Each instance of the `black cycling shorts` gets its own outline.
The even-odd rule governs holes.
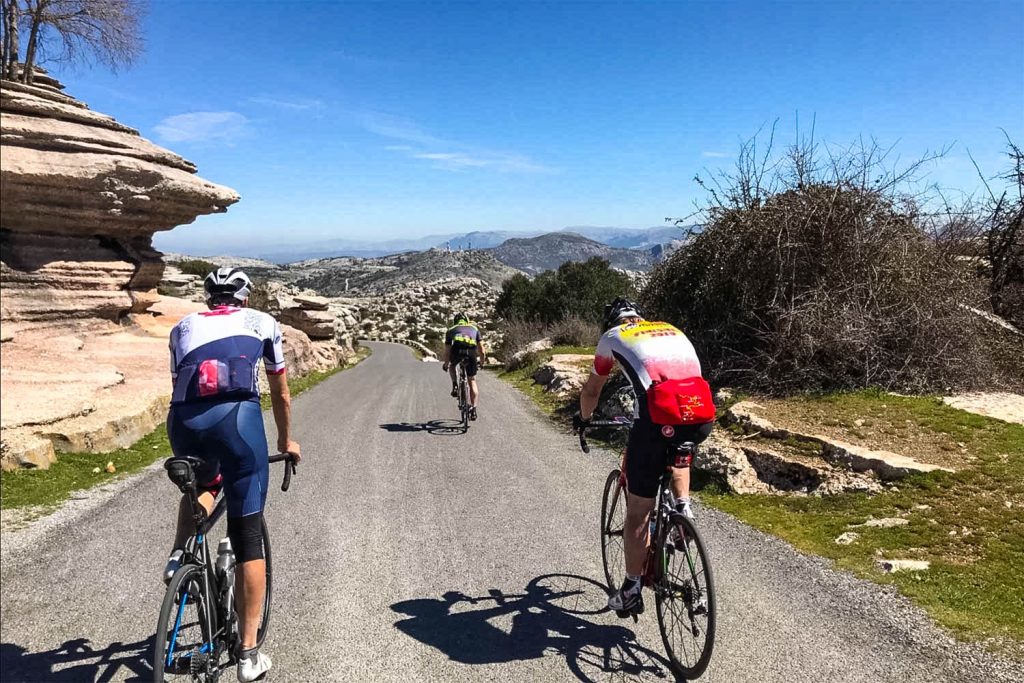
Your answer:
[[[640,419],[635,422],[629,434],[625,459],[625,467],[628,491],[634,495],[646,498],[652,498],[656,496],[659,479],[669,463],[666,449],[672,444],[686,442],[701,443],[711,434],[713,422],[691,425],[682,425],[674,427],[675,434],[670,439],[662,435],[662,427],[647,420]]]
[[[479,367],[478,362],[478,351],[476,346],[472,346],[456,342],[452,344],[450,355],[450,362],[455,365],[464,359],[467,377],[473,377],[477,375]]]

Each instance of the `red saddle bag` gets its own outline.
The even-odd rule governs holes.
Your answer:
[[[702,377],[693,377],[685,379],[654,382],[647,392],[647,405],[649,416],[654,424],[663,425],[699,424],[714,421],[716,413],[710,387]]]

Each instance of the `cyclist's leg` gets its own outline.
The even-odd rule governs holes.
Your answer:
[[[698,444],[704,441],[711,433],[713,426],[713,421],[704,424],[690,425],[684,425],[677,427],[675,440],[679,442],[690,442]],[[674,468],[672,474],[672,488],[674,496],[681,502],[690,500],[690,467],[688,467]]]
[[[201,435],[203,429],[219,421],[217,411],[208,406],[197,407],[173,407],[169,413],[167,421],[168,435],[173,455],[180,457],[185,456],[204,457],[204,451]],[[221,479],[216,461],[209,461],[206,466],[195,471],[199,492],[198,500],[208,514],[212,512],[215,498],[219,491]],[[195,534],[195,529],[191,506],[186,496],[182,495],[179,506],[173,550],[182,550],[188,538]]]
[[[470,405],[475,408],[478,402],[479,392],[476,376],[478,373],[478,361],[474,350],[473,354],[467,357],[466,366],[467,379],[469,387],[470,399]]]
[[[658,450],[658,443],[651,438],[651,425],[638,421],[630,431],[625,462],[627,485],[627,507],[624,534],[624,543],[626,559],[626,574],[636,576],[642,573],[648,547],[650,542],[649,533],[649,516],[654,507],[657,490],[663,464],[662,454]]]
[[[228,533],[236,558],[236,607],[239,617],[239,632],[242,650],[255,647],[266,586],[265,563],[263,556],[262,517],[269,481],[268,451],[261,410],[258,401],[244,401],[230,404],[230,413],[210,432],[209,451],[219,453],[226,495]]]

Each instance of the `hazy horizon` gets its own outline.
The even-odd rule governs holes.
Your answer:
[[[1024,2],[912,2],[538,3],[217,3],[183,0],[152,3],[143,28],[147,51],[133,68],[117,73],[44,64],[76,97],[198,164],[200,176],[236,189],[243,198],[224,215],[208,216],[156,238],[159,247],[173,250],[206,245],[222,250],[344,238],[380,240],[483,230],[557,230],[571,225],[658,226],[666,216],[688,216],[705,193],[693,179],[733,168],[741,142],[777,123],[778,151],[813,129],[816,140],[843,147],[863,136],[891,149],[894,166],[949,146],[947,156],[926,166],[927,180],[954,192],[981,188],[971,157],[989,176],[1005,169],[1003,128],[1019,143],[1024,139],[1024,51],[1019,48]]]

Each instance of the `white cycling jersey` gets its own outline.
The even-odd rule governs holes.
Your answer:
[[[272,316],[257,310],[232,306],[218,306],[210,310],[189,314],[172,329],[170,336],[170,364],[174,386],[172,404],[212,400],[242,400],[259,397],[257,365],[262,358],[268,375],[285,373],[285,364],[280,326]]]
[[[596,350],[593,373],[608,377],[617,361],[629,378],[638,399],[645,396],[654,381],[677,380],[701,376],[701,366],[694,347],[682,331],[666,322],[640,321],[613,327],[602,336]],[[639,417],[640,403],[639,399],[635,404],[635,417]]]

